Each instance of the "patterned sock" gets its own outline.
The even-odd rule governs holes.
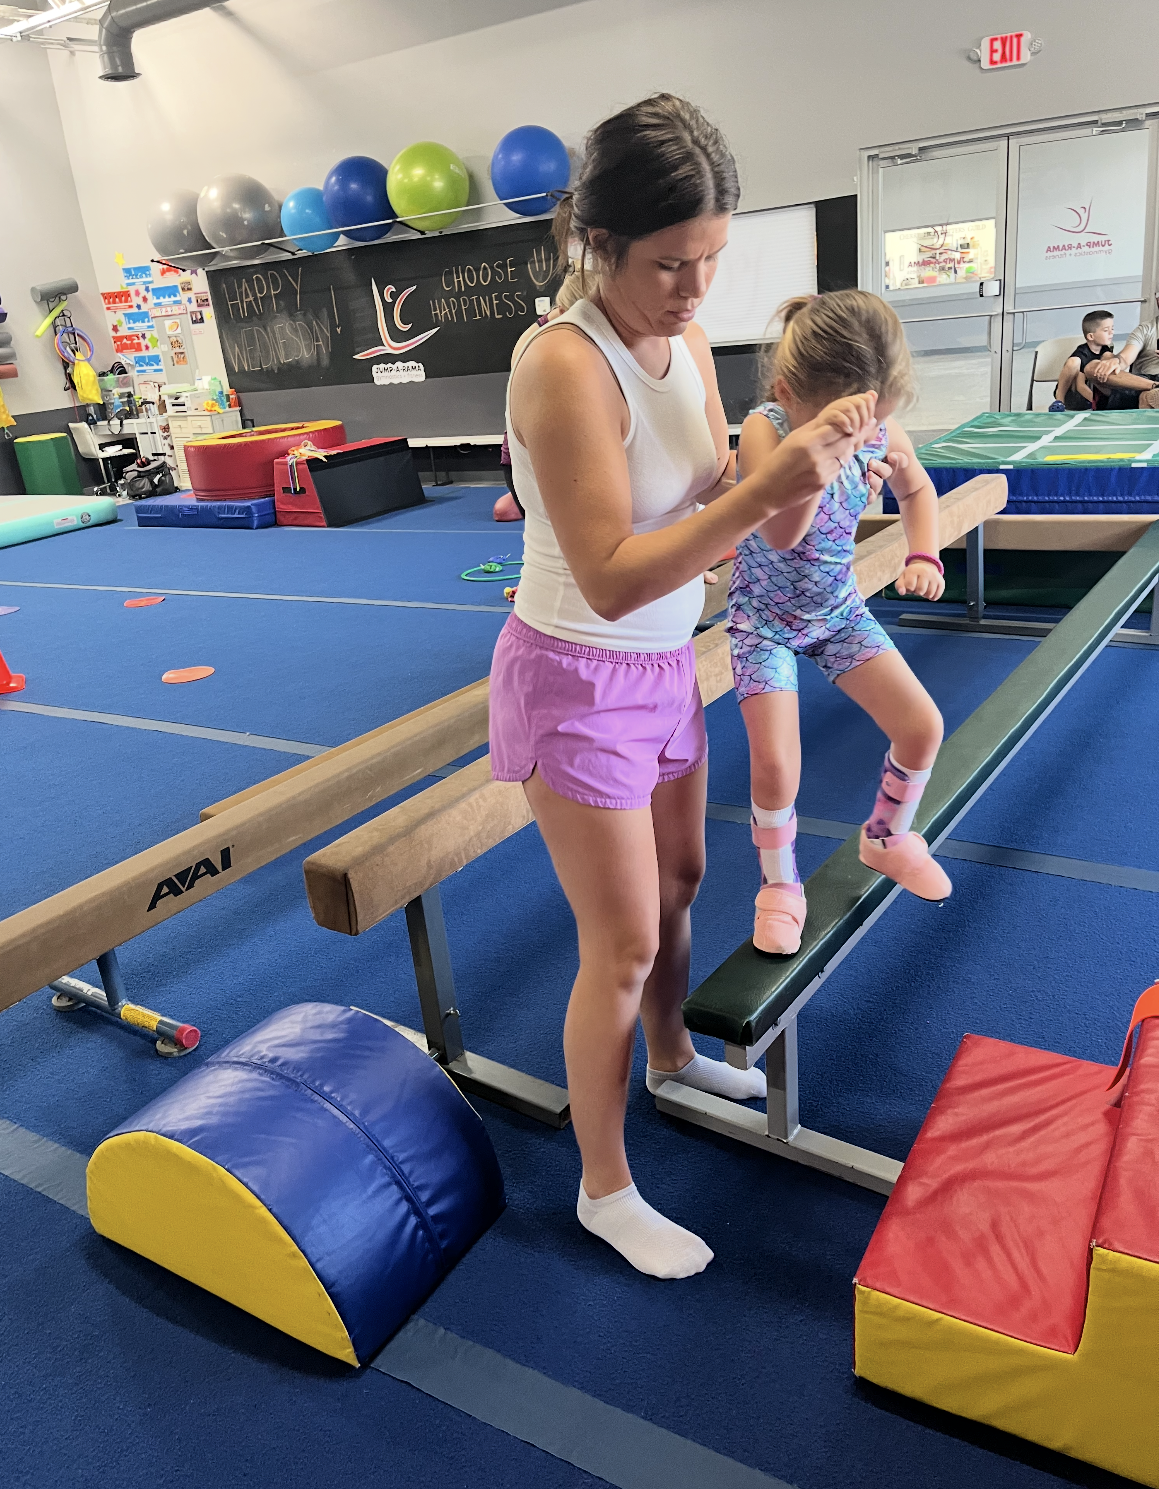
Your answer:
[[[795,856],[796,821],[795,804],[771,812],[751,801],[753,842],[758,847],[763,883],[782,886],[802,892]]]
[[[888,751],[883,764],[881,781],[872,813],[865,825],[866,836],[872,839],[906,835],[910,830],[916,810],[931,774],[931,769],[920,771],[899,765]]]

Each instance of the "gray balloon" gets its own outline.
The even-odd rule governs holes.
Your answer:
[[[223,250],[236,250],[238,246],[282,237],[280,205],[274,193],[254,178],[242,173],[220,176],[203,189],[198,199],[197,216],[201,230],[213,246]],[[263,256],[265,249],[246,250],[224,254],[229,259],[245,259]]]
[[[151,243],[160,256],[182,267],[206,267],[212,262],[213,246],[204,235],[198,221],[198,193],[188,188],[177,188],[169,193],[153,210],[148,220],[147,231]]]

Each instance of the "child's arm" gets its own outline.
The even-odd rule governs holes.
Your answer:
[[[1063,365],[1055,390],[1055,398],[1060,401],[1065,400],[1066,395],[1076,380],[1081,376],[1079,358],[1071,356]],[[1083,393],[1084,397],[1090,398],[1089,393]]]
[[[888,438],[888,462],[892,469],[890,487],[898,502],[909,552],[939,555],[938,498],[931,479],[918,461],[909,438],[893,418],[886,419]],[[907,566],[896,582],[897,593],[932,600],[940,599],[945,587],[944,579],[934,564],[921,560],[916,560]]]
[[[756,530],[771,548],[786,551],[800,543],[811,525],[823,492],[819,492],[802,504],[789,508],[769,519]],[[781,438],[772,422],[762,414],[754,413],[747,417],[742,426],[737,456],[737,465],[741,472],[751,472],[781,444]]]

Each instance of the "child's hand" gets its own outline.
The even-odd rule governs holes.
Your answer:
[[[867,480],[873,500],[880,496],[884,483],[892,478],[898,471],[906,468],[909,463],[908,456],[900,451],[888,455],[884,461],[872,460],[867,463],[866,472]]]
[[[801,426],[782,440],[764,465],[777,472],[774,511],[797,504],[817,495],[835,480],[843,466],[861,446],[876,433],[878,426],[875,420],[876,392],[870,392],[838,400],[828,406],[814,419]]]
[[[938,600],[944,592],[945,586],[944,578],[934,565],[924,560],[916,560],[908,564],[894,585],[899,596],[906,595],[933,601]]]

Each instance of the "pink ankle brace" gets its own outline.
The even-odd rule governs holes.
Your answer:
[[[882,770],[882,775],[872,813],[865,825],[866,836],[875,840],[903,836],[910,831],[915,813],[932,770],[916,771],[898,766],[887,751]]]

